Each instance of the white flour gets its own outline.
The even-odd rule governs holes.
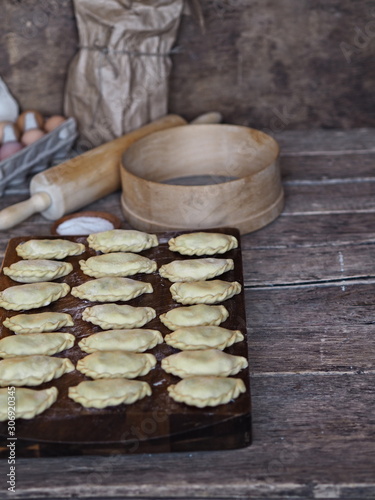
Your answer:
[[[112,223],[108,220],[97,217],[81,216],[83,217],[78,217],[69,219],[61,223],[57,228],[57,233],[60,235],[83,235],[90,234],[113,229],[114,227]]]

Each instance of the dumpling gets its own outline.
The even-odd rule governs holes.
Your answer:
[[[8,310],[27,310],[46,306],[62,297],[66,296],[70,290],[70,286],[65,283],[41,282],[40,283],[28,284],[10,287],[1,292],[0,293],[0,306]]]
[[[86,308],[82,314],[82,319],[97,325],[106,330],[112,329],[140,328],[156,317],[156,311],[150,307],[137,307],[126,305],[112,304],[101,304]]]
[[[58,391],[56,387],[52,387],[42,390],[37,390],[25,388],[18,388],[14,390],[15,403],[14,410],[16,419],[20,418],[31,419],[40,414],[50,407],[56,400],[58,395]],[[8,408],[9,404],[8,401],[9,393],[8,388],[0,389],[0,420],[1,422],[9,420],[8,413]]]
[[[156,235],[134,230],[115,229],[107,231],[92,234],[88,236],[87,240],[90,248],[105,253],[122,251],[129,252],[139,252],[153,247],[158,246],[158,240]]]
[[[176,260],[162,266],[159,270],[161,276],[168,279],[173,282],[190,282],[210,279],[220,275],[234,268],[234,263],[232,259],[203,258],[201,259],[196,259]]]
[[[154,347],[163,342],[163,338],[160,332],[156,330],[138,328],[136,329],[108,330],[103,332],[99,332],[84,338],[79,343],[81,350],[90,353],[97,351],[101,351],[122,350],[130,352],[143,352]]]
[[[79,255],[85,251],[85,247],[83,244],[63,239],[31,239],[16,246],[16,254],[24,259],[64,259],[65,257]]]
[[[7,318],[3,322],[4,326],[18,334],[49,332],[55,331],[66,326],[73,326],[74,323],[71,315],[67,313],[51,312],[41,312],[43,313],[25,314],[20,314]]]
[[[174,300],[182,304],[186,305],[203,303],[208,304],[213,304],[225,301],[226,300],[241,292],[241,285],[237,282],[230,282],[219,280],[214,280],[210,281],[199,281],[184,283],[179,282],[174,284],[170,287],[170,291]]]
[[[248,366],[248,362],[245,357],[232,355],[215,349],[206,349],[208,350],[184,351],[169,356],[163,359],[161,363],[162,368],[168,373],[184,378],[192,376],[221,376],[225,377],[236,374],[241,370]]]
[[[29,283],[54,280],[68,275],[73,269],[72,264],[65,262],[42,259],[30,259],[28,260],[22,260],[14,263],[3,269],[4,274],[8,276],[15,281],[23,283]]]
[[[177,252],[183,255],[195,255],[199,256],[204,255],[208,255],[221,254],[238,247],[238,240],[233,236],[220,233],[198,232],[188,233],[170,239],[168,243],[170,250]]]
[[[160,315],[160,321],[171,330],[176,330],[182,327],[195,326],[201,326],[218,325],[225,321],[228,318],[229,314],[226,308],[222,305],[216,306],[212,306],[204,304],[198,304],[198,305],[183,307],[178,307],[171,310],[166,313]]]
[[[51,333],[36,333],[12,335],[5,337],[0,340],[0,357],[7,358],[19,356],[36,355],[52,355],[72,347],[75,341],[75,336],[71,334],[62,332],[53,332]]]
[[[244,382],[240,379],[223,377],[209,376],[204,377],[198,376],[183,379],[176,384],[172,385],[167,388],[170,396],[177,402],[183,403],[201,408],[209,406],[212,407],[228,403],[232,400],[236,399],[240,394],[246,392],[246,388]]]
[[[120,351],[97,351],[79,360],[76,367],[78,371],[89,377],[96,379],[107,378],[134,378],[148,374],[151,369],[155,367],[156,363],[156,357],[149,353],[139,353]]]
[[[131,404],[145,397],[152,394],[151,388],[147,382],[135,380],[130,380],[122,378],[117,378],[113,379],[101,379],[90,381],[84,381],[76,386],[69,388],[68,396],[75,401],[88,408],[104,408],[110,406],[116,406],[123,403],[127,404]]]
[[[71,294],[76,297],[92,301],[104,302],[123,301],[127,301],[137,297],[145,293],[152,293],[153,289],[152,284],[128,278],[118,277],[104,277],[88,281],[76,287],[72,287]]]
[[[164,339],[167,344],[177,349],[186,350],[219,349],[222,350],[236,343],[244,340],[243,334],[238,330],[231,330],[218,326],[199,326],[197,327],[187,327],[176,330],[172,333],[166,335]]]
[[[138,254],[127,252],[116,252],[93,256],[86,260],[80,260],[79,263],[81,269],[85,275],[97,278],[108,276],[131,276],[140,273],[151,273],[157,270],[157,263],[154,261]]]
[[[23,356],[5,359],[0,362],[0,386],[35,386],[59,377],[66,373],[70,372],[74,370],[74,366],[68,358],[63,358],[38,355],[32,355],[28,356]]]

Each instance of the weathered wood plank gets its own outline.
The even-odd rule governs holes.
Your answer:
[[[373,325],[375,321],[375,315],[371,291],[374,285],[368,286],[364,284],[351,284],[347,282],[339,286],[335,285],[276,287],[270,287],[247,289],[247,319],[249,326],[254,329],[267,327],[272,328],[278,328],[282,327],[290,329],[305,326],[309,328],[323,328],[327,326],[334,328],[354,327],[359,328],[366,325]]]
[[[271,248],[287,248],[304,247],[308,248],[321,246],[358,245],[375,243],[374,213],[362,213],[358,214],[354,212],[352,213],[326,215],[305,215],[301,217],[288,216],[284,214],[266,227],[258,231],[242,236],[242,248],[245,250],[259,250]]]
[[[374,420],[368,418],[373,406],[374,394],[374,374],[316,376],[306,375],[253,377],[252,381],[254,440],[250,448],[223,452],[97,457],[77,457],[58,459],[17,460],[17,487],[15,493],[4,491],[2,498],[26,499],[37,498],[107,498],[247,498],[270,499],[291,498],[295,500],[321,498],[328,492],[331,498],[372,499],[375,492],[373,470],[375,447],[373,441],[375,426]],[[7,467],[3,461],[0,466],[2,477]]]
[[[352,180],[358,182],[367,182],[375,179],[374,172],[375,154],[370,153],[358,154],[336,155],[323,154],[321,155],[281,156],[280,165],[284,184],[289,183],[318,182],[325,183],[349,182]]]
[[[295,248],[275,248],[256,250],[247,250],[243,252],[244,281],[247,286],[328,282],[334,280],[338,281],[348,279],[375,278],[374,255],[374,243],[367,245],[362,244],[358,245],[322,246],[306,248],[307,246]]]
[[[375,317],[369,291],[374,285],[346,283],[342,285],[293,287],[273,287],[258,289],[246,289],[247,320],[249,337],[249,356],[252,373],[277,372],[311,372],[328,371],[349,372],[375,369],[375,360],[373,355],[369,354],[375,352],[375,342],[374,331]]]
[[[310,130],[284,130],[274,134],[273,135],[280,144],[282,155],[288,156],[319,155],[326,154],[331,156],[335,155],[342,156],[348,155],[374,152],[374,142],[375,130],[372,128],[358,128],[350,130],[345,130],[341,129],[335,130],[329,130],[310,127]]]
[[[339,182],[332,184],[317,183],[307,184],[285,185],[285,207],[282,215],[293,215],[334,214],[355,212],[372,213],[375,211],[375,182]]]
[[[290,128],[325,127],[348,128],[375,124],[368,104],[371,100],[372,77],[367,69],[373,57],[373,6],[371,0],[354,3],[349,0],[336,0],[302,3],[298,0],[272,0],[252,2],[235,0],[207,0],[202,3],[205,21],[204,33],[192,16],[182,16],[181,27],[177,41],[181,51],[174,56],[170,85],[170,110],[191,118],[212,108],[222,112],[228,122],[243,124],[276,132]],[[11,87],[23,108],[35,107],[47,113],[61,112],[63,91],[68,65],[77,48],[78,39],[73,12],[73,0],[23,0],[3,2],[0,20],[0,30],[3,35],[0,53],[0,73]],[[318,91],[317,82],[326,89],[324,93]],[[358,29],[363,34],[358,40]]]
[[[373,356],[367,355],[375,350],[374,325],[362,325],[358,327],[352,327],[342,326],[341,328],[328,326],[320,327],[310,326],[290,327],[284,325],[269,327],[265,319],[262,326],[254,327],[249,321],[249,339],[250,343],[249,356],[252,376],[264,374],[265,369],[272,374],[291,374],[295,373],[316,374],[324,372],[346,373],[374,371],[375,367]]]

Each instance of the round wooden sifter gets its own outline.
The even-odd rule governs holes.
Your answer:
[[[273,138],[257,130],[241,126],[221,124],[192,124],[154,133],[134,143],[123,155],[121,169],[122,194],[121,201],[123,213],[132,226],[143,231],[154,231],[202,229],[224,226],[236,227],[243,234],[257,230],[273,221],[282,211],[284,199],[278,160],[279,146]]]

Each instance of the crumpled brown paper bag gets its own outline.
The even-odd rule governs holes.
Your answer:
[[[86,149],[97,146],[122,135],[166,114],[168,94],[168,78],[171,66],[170,54],[177,32],[183,7],[183,0],[74,0],[80,43],[79,51],[71,62],[67,78],[64,100],[64,115],[74,117],[77,121],[80,138],[79,145]]]

